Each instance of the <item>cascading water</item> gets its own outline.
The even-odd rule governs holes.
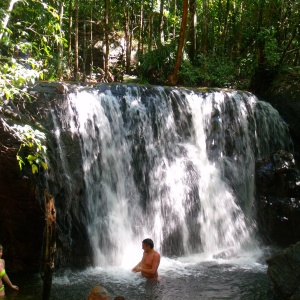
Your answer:
[[[109,88],[102,88],[71,94],[68,100],[70,112],[65,116],[74,135],[80,136],[88,211],[88,230],[94,255],[95,264],[101,266],[126,264],[130,255],[136,261],[141,242],[145,237],[151,237],[155,243],[155,248],[167,256],[182,256],[190,254],[201,253],[207,258],[235,255],[242,250],[252,250],[258,247],[254,238],[255,230],[255,223],[253,207],[255,159],[264,156],[277,149],[285,149],[290,145],[287,128],[275,110],[269,105],[258,100],[251,94],[224,91],[204,92],[156,87],[116,85]]]

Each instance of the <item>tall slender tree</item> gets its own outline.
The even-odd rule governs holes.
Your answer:
[[[69,0],[68,15],[69,13],[68,26],[68,60],[68,65],[71,66],[72,66],[72,35],[73,19],[72,15],[73,7],[73,1],[71,0]]]
[[[125,52],[126,69],[126,73],[129,74],[130,70],[130,56],[131,52],[130,45],[131,36],[130,19],[130,7],[126,6],[125,5],[124,11],[124,15],[125,33],[125,44],[126,42],[125,49],[126,47]]]
[[[185,35],[187,26],[188,8],[188,0],[183,0],[183,5],[182,16],[180,32],[178,44],[176,57],[175,64],[173,71],[168,77],[168,81],[167,79],[168,84],[172,85],[176,85],[178,81],[179,77],[179,71],[181,66],[182,56],[185,39]]]
[[[93,68],[93,43],[94,45],[93,40],[93,4],[94,4],[92,0],[92,4],[90,8],[90,78],[92,78]]]
[[[159,23],[160,38],[159,41],[160,45],[164,45],[165,44],[164,31],[164,0],[160,0],[160,6]]]
[[[148,52],[151,52],[153,48],[153,32],[154,32],[153,28],[154,10],[154,5],[153,0],[151,0],[150,5],[150,9],[148,17],[149,18],[148,27],[149,27],[148,32]]]
[[[83,17],[84,17],[83,22],[83,45],[82,43],[83,57],[82,64],[83,82],[86,82],[87,78],[86,70],[87,52],[87,21],[86,19],[87,1],[85,0],[84,10]]]
[[[8,7],[5,13],[1,23],[0,32],[0,40],[2,39],[4,31],[7,27],[11,13],[15,4],[16,3],[20,0],[10,0]]]
[[[190,0],[189,3],[189,40],[190,44],[188,48],[189,50],[189,56],[192,62],[193,62],[196,60],[197,48],[197,1],[195,0]]]
[[[105,79],[108,80],[109,76],[109,50],[110,52],[109,45],[109,18],[110,12],[109,14],[110,6],[110,0],[105,0],[105,18],[104,22],[105,26],[104,25],[105,35],[104,33],[105,39],[105,60],[104,67]]]
[[[208,0],[202,0],[202,33],[201,46],[201,50],[204,55],[206,55],[208,46],[207,44],[208,34]]]
[[[63,52],[63,30],[63,25],[64,9],[64,5],[65,5],[64,1],[61,1],[59,5],[59,31],[58,50],[58,60],[57,73],[57,77],[61,80],[63,76],[62,66]]]
[[[74,79],[77,80],[78,80],[79,66],[79,0],[75,0],[75,44],[74,49],[75,53],[74,72]]]

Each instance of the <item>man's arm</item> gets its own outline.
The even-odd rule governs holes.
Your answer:
[[[140,272],[141,270],[142,260],[131,270],[134,272]]]

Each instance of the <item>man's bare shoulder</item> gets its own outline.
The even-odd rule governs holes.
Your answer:
[[[159,258],[160,258],[160,254],[156,251],[155,250],[153,256]]]

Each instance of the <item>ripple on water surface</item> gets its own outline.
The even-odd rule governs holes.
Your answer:
[[[177,300],[212,299],[273,300],[279,300],[273,291],[271,283],[266,273],[267,269],[264,258],[252,258],[248,256],[240,257],[229,260],[214,260],[204,261],[198,256],[173,259],[162,257],[160,268],[160,277],[158,282],[148,282],[138,274],[132,273],[129,268],[112,267],[104,269],[99,267],[82,270],[66,270],[54,273],[53,286],[50,300],[84,300],[93,286],[102,285],[109,291],[112,300],[117,295],[122,295],[128,300]],[[40,299],[42,283],[39,275],[28,276],[28,274],[13,278],[13,282],[17,283],[20,288],[19,292],[12,291],[7,288],[6,300],[36,300]]]

